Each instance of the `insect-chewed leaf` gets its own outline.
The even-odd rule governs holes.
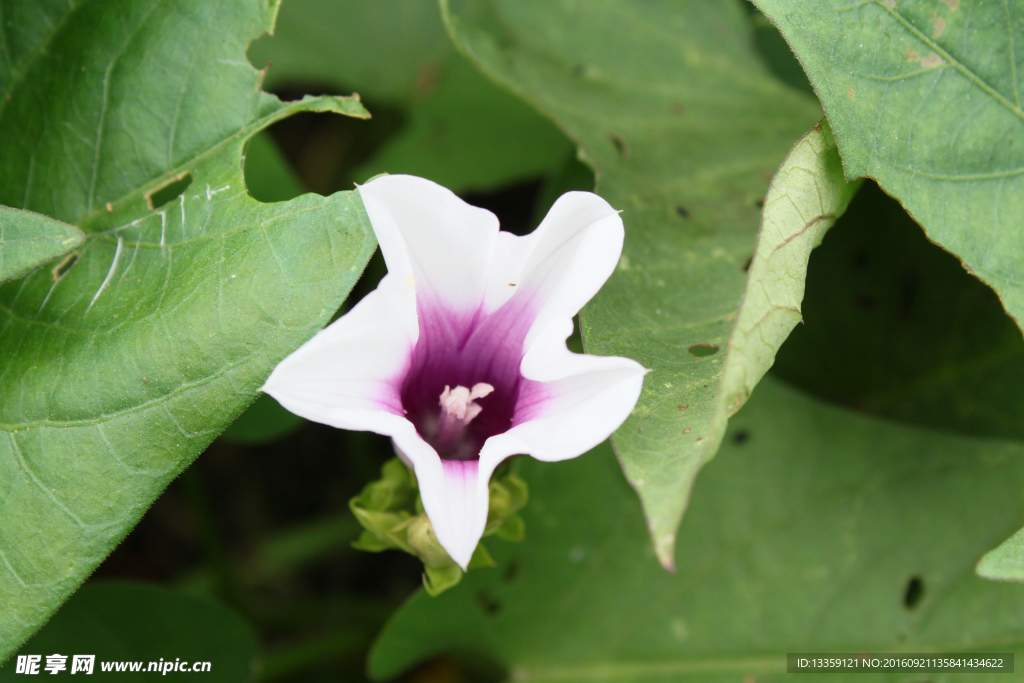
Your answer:
[[[85,236],[77,227],[31,212],[0,206],[0,284],[21,277],[42,265],[59,257],[68,255],[84,242]]]
[[[32,633],[123,537],[163,488],[255,397],[257,388],[281,358],[315,333],[341,304],[372,252],[375,243],[357,194],[305,195],[285,204],[260,204],[246,194],[240,162],[247,138],[292,112],[313,110],[367,117],[357,98],[320,97],[285,104],[260,91],[260,75],[244,59],[247,42],[273,26],[275,2],[191,3],[135,0],[97,3],[31,4],[4,16],[7,60],[0,68],[0,129],[17,133],[0,136],[0,203],[40,212],[82,228],[88,236],[75,261],[58,272],[42,271],[0,287],[0,534],[0,660]]]

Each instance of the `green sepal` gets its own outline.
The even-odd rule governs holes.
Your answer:
[[[525,506],[529,499],[527,483],[514,474],[508,474],[500,478],[492,479],[489,486],[490,494],[488,520],[483,536],[488,536],[496,533],[521,509]],[[512,533],[513,538],[506,540],[520,540],[524,536],[525,528],[521,519],[517,522],[520,526],[518,539],[514,538],[516,534]]]
[[[414,554],[421,559],[426,567],[443,568],[454,563],[446,551],[439,542],[427,514],[421,514],[414,518],[406,528],[406,536],[408,544]]]
[[[367,484],[359,494],[350,500],[350,510],[365,529],[351,547],[370,552],[398,549],[416,556],[424,563],[424,587],[430,595],[435,596],[460,582],[463,572],[437,540],[433,527],[423,508],[414,473],[395,457],[383,465],[381,479]],[[528,485],[506,467],[500,476],[495,476],[489,484],[490,497],[485,535],[496,535],[503,540],[520,541],[525,537],[525,523],[516,513],[528,502]],[[483,545],[478,544],[467,568],[493,567],[497,564]]]
[[[525,523],[521,516],[515,514],[508,517],[501,525],[494,529],[493,533],[499,539],[511,542],[522,542],[525,538]]]
[[[467,569],[473,569],[493,567],[497,564],[483,544],[479,542],[467,566]]]
[[[358,506],[363,509],[377,511],[389,511],[406,510],[416,495],[416,489],[409,469],[396,457],[384,463],[381,470],[382,475],[381,479],[367,484],[359,495],[352,499],[351,506]]]
[[[450,565],[439,568],[425,566],[425,570],[423,576],[423,582],[426,592],[433,597],[436,597],[446,590],[458,584],[463,576],[463,572],[459,566],[453,563]]]

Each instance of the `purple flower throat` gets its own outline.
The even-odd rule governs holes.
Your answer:
[[[520,367],[523,355],[523,342],[534,316],[514,297],[488,316],[479,311],[470,316],[461,316],[418,299],[419,338],[412,352],[408,369],[400,383],[400,397],[405,417],[412,422],[420,436],[435,449],[442,460],[476,461],[487,438],[504,432],[530,417],[538,383],[522,378]]]

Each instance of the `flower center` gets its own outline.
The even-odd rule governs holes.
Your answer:
[[[452,389],[447,384],[439,399],[440,413],[434,444],[440,453],[450,453],[460,450],[460,445],[465,443],[464,431],[467,425],[482,412],[483,408],[474,401],[486,397],[494,391],[494,386],[483,382],[474,384],[471,389],[460,385]]]
[[[443,409],[441,419],[443,423],[467,425],[471,421],[482,411],[482,407],[475,403],[475,399],[485,397],[494,391],[494,387],[486,383],[477,383],[470,389],[457,385],[453,391],[447,384],[438,401]]]

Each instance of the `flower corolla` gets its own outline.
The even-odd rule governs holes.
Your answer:
[[[486,526],[489,500],[488,483],[496,467],[512,455],[527,454],[545,462],[574,458],[601,443],[626,419],[638,399],[645,369],[632,359],[570,353],[565,344],[573,329],[572,319],[610,277],[620,257],[624,233],[619,213],[598,195],[574,191],[559,197],[535,232],[521,237],[501,230],[493,213],[470,205],[434,182],[411,176],[393,175],[376,178],[358,189],[389,270],[376,289],[280,363],[262,388],[290,411],[311,420],[344,429],[372,431],[392,438],[397,453],[415,472],[424,509],[441,544],[453,560],[465,570]]]

